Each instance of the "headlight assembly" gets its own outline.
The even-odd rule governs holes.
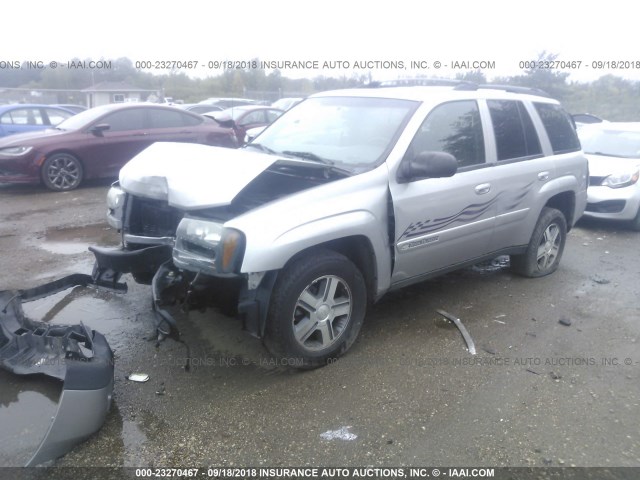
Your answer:
[[[640,176],[640,170],[637,169],[629,172],[617,173],[610,175],[603,180],[602,185],[607,186],[611,188],[620,188],[636,184]]]
[[[127,194],[114,183],[108,192],[107,197],[107,220],[110,226],[111,226],[119,231],[122,229],[122,224],[124,216],[124,206],[126,195]]]
[[[244,236],[240,231],[233,229],[225,228],[223,233],[222,240],[219,246],[219,252],[217,267],[218,271],[222,273],[229,273],[238,272],[240,268],[244,252],[245,242]]]
[[[0,155],[9,156],[14,156],[16,157],[25,155],[31,151],[34,148],[30,146],[16,146],[14,147],[8,147],[0,149]]]
[[[221,224],[185,217],[179,224],[176,235],[178,239],[187,245],[192,245],[206,251],[210,251],[213,258],[214,252],[216,247],[220,242],[222,234],[224,228]]]
[[[210,274],[233,274],[239,271],[245,247],[245,237],[239,230],[225,228],[222,224],[193,218],[185,217],[179,224],[176,234],[176,242],[173,255],[174,261],[179,267],[194,271],[203,271]]]

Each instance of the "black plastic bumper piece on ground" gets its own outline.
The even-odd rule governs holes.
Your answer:
[[[35,466],[62,456],[75,445],[99,430],[103,423],[110,406],[113,389],[113,354],[104,336],[98,332],[89,329],[82,324],[70,326],[52,325],[25,318],[21,302],[39,299],[77,285],[85,286],[94,283],[92,276],[77,274],[31,289],[17,291],[0,291],[0,368],[19,375],[31,375],[40,374],[55,378],[64,382],[56,414],[44,438],[27,466]]]

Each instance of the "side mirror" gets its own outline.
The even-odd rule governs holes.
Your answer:
[[[444,152],[423,151],[411,159],[404,159],[400,166],[398,173],[398,179],[399,183],[406,183],[416,180],[430,178],[440,178],[453,176],[457,171],[458,164],[456,158],[451,154]]]
[[[110,125],[108,124],[100,124],[93,126],[90,130],[91,133],[97,136],[103,136],[103,132],[110,129]]]
[[[254,140],[266,127],[264,126],[262,127],[255,127],[250,129],[246,131],[245,136],[245,140],[244,138],[245,143],[248,143]]]

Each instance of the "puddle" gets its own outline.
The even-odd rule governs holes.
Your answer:
[[[118,294],[108,292],[87,287],[77,287],[31,302],[23,303],[23,310],[30,319],[57,324],[73,325],[82,322],[90,328],[98,331],[109,337],[111,344],[111,338],[108,334],[116,334],[124,330],[129,319],[118,305],[120,300]]]
[[[136,467],[145,466],[140,464],[141,461],[138,453],[141,447],[141,445],[147,441],[147,437],[140,427],[137,422],[125,420],[123,420],[122,427],[122,438],[124,446],[124,467]]]
[[[56,412],[58,400],[62,387],[62,383],[39,375],[27,377],[14,375],[0,369],[0,423],[2,430],[0,437],[0,464],[4,467],[12,466],[17,467],[24,466],[35,452],[46,433]]]
[[[50,270],[42,270],[30,277],[33,280],[29,282],[28,286],[36,285],[61,278],[68,275],[76,273],[83,273],[90,274],[92,271],[95,260],[94,260],[93,255],[87,255],[86,257],[77,259],[70,263],[66,263],[58,267],[57,263],[55,268]]]
[[[63,255],[73,255],[83,253],[88,251],[89,246],[93,245],[104,246],[117,246],[120,241],[119,236],[115,230],[110,227],[105,223],[99,223],[78,227],[56,228],[47,228],[44,235],[37,236],[32,242],[37,247],[54,254]]]

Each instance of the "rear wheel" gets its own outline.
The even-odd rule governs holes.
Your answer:
[[[301,368],[313,368],[321,366],[343,354],[355,341],[364,319],[367,299],[365,283],[361,273],[349,259],[342,255],[329,250],[317,250],[312,253],[295,260],[279,274],[270,303],[265,344],[272,353],[287,360],[287,364]]]
[[[78,158],[71,154],[67,153],[57,153],[47,158],[42,166],[41,174],[43,182],[47,188],[56,191],[65,191],[72,190],[78,187],[83,179],[83,168],[81,163]]]
[[[529,244],[524,254],[510,256],[511,269],[518,274],[528,277],[541,277],[552,273],[558,268],[565,244],[567,228],[565,216],[558,210],[553,208],[545,207],[542,211],[534,230]]]

